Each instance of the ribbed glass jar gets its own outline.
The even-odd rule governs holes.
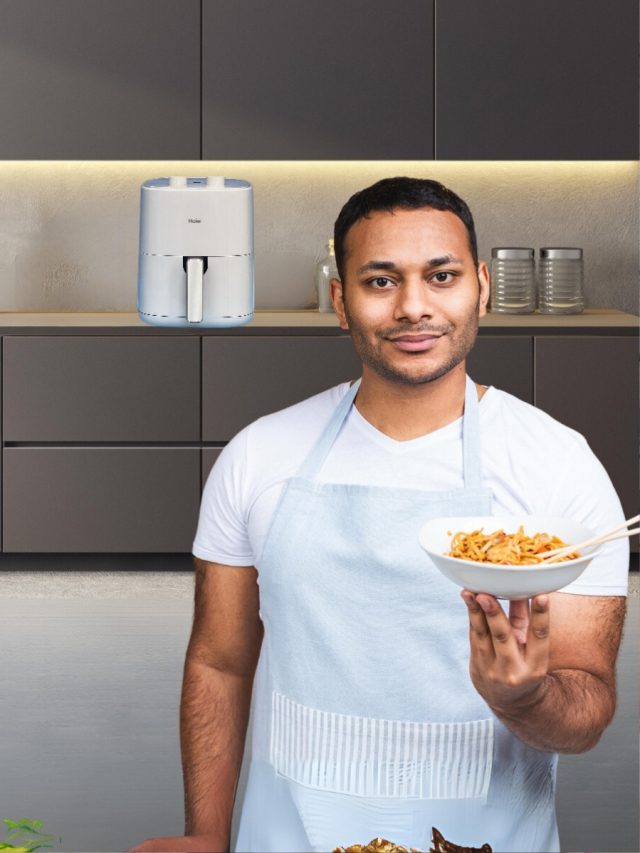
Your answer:
[[[527,313],[533,313],[535,309],[535,281],[534,248],[491,248],[491,305],[490,310],[494,312],[518,314]]]
[[[546,247],[540,249],[540,257],[538,275],[538,303],[540,312],[548,314],[566,314],[581,313],[584,309],[583,284],[583,253],[581,248],[556,248]]]

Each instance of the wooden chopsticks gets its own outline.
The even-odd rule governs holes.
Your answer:
[[[560,547],[546,553],[540,564],[552,563],[559,558],[584,548],[630,536],[640,532],[640,527],[631,530],[625,529],[630,525],[640,521],[640,515],[636,515],[619,525],[600,535],[576,544]]]

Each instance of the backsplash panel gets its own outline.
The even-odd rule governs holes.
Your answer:
[[[0,311],[136,311],[136,297],[140,184],[150,178],[173,174],[194,176],[222,174],[249,180],[254,186],[257,309],[308,308],[314,300],[313,272],[342,205],[352,193],[381,178],[399,175],[434,178],[448,185],[468,202],[474,215],[481,257],[489,262],[491,246],[579,246],[585,250],[585,307],[607,307],[638,313],[638,162],[258,162],[254,161],[126,162],[44,162],[0,161]]]

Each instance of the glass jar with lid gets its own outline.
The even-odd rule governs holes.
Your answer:
[[[526,247],[499,247],[491,249],[491,312],[520,314],[525,313],[533,313],[535,309],[535,282],[534,249]]]
[[[546,247],[540,249],[540,256],[538,280],[538,301],[540,313],[561,314],[581,313],[584,309],[583,284],[583,253],[581,248],[559,247]]]

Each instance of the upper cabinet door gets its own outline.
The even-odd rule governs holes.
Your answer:
[[[436,159],[636,160],[638,156],[638,5],[635,0],[471,0],[439,0],[436,12]]]
[[[210,159],[429,159],[433,158],[433,0],[267,0],[203,0],[203,158]]]
[[[0,159],[194,159],[200,157],[200,0],[4,0],[0,2]]]

